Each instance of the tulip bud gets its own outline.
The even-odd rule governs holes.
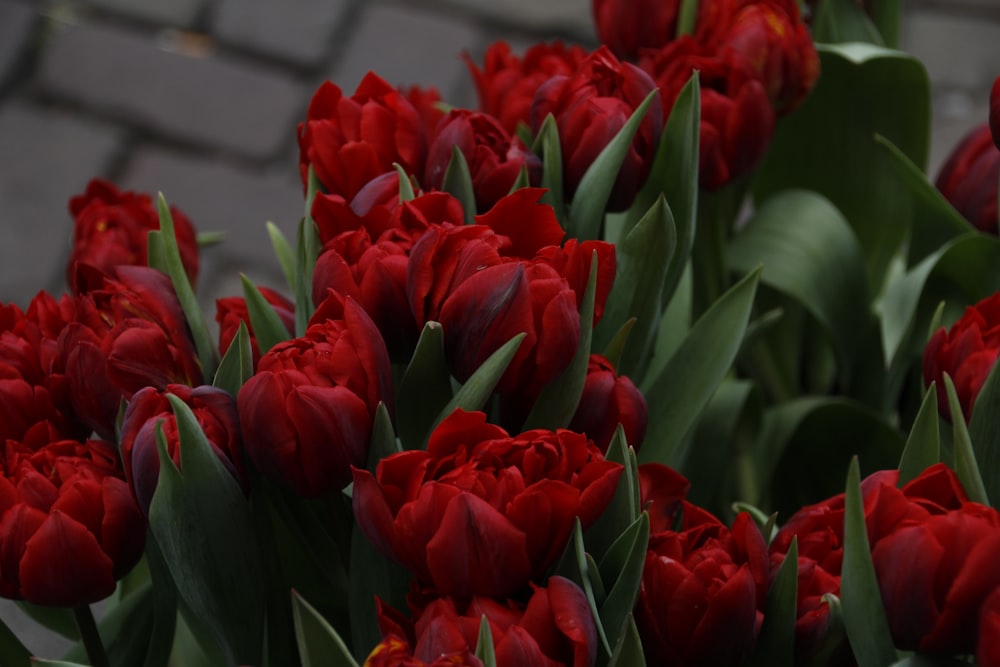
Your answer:
[[[587,435],[605,453],[619,424],[623,427],[626,440],[636,451],[640,448],[646,429],[648,418],[647,404],[642,394],[629,378],[618,375],[609,361],[601,355],[591,354],[583,391],[576,413],[569,424],[570,429]]]
[[[641,50],[649,48],[660,48],[675,38],[677,30],[677,21],[681,3],[680,0],[592,0],[592,12],[598,35],[602,43],[608,46],[615,55],[624,60],[636,61]]]
[[[1000,181],[1000,152],[994,144],[989,126],[984,124],[970,131],[955,148],[941,169],[935,185],[950,203],[973,225],[979,230],[996,235],[998,231],[998,185]]]

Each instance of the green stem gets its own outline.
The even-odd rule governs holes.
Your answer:
[[[84,604],[73,607],[73,614],[81,636],[83,644],[92,667],[111,667],[93,615],[89,605]]]

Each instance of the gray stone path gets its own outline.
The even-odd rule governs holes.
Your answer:
[[[370,67],[393,83],[436,85],[453,104],[472,104],[472,86],[457,55],[466,50],[476,58],[491,41],[502,38],[519,45],[556,36],[593,45],[588,0],[99,0],[0,0],[0,301],[25,305],[39,288],[62,292],[71,225],[66,203],[93,176],[105,176],[128,188],[162,192],[190,216],[201,231],[226,231],[228,242],[205,251],[199,292],[207,308],[216,297],[239,293],[238,272],[244,272],[260,284],[281,286],[281,277],[268,242],[263,222],[273,220],[291,237],[303,208],[294,131],[314,88],[328,77],[350,91]],[[948,151],[969,128],[986,120],[988,89],[1000,69],[1000,0],[907,0],[902,46],[926,62],[934,90],[934,138],[929,172],[934,175]],[[27,637],[28,646],[54,658],[60,649],[41,633]],[[0,605],[0,618],[11,620],[19,612],[7,603]]]

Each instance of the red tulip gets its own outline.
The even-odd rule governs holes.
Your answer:
[[[587,57],[587,51],[577,46],[568,47],[558,41],[552,44],[538,44],[528,49],[522,58],[512,54],[510,46],[501,40],[490,46],[485,53],[483,69],[478,68],[469,57],[465,58],[476,85],[480,110],[498,119],[504,130],[511,134],[515,134],[520,123],[528,124],[533,100],[538,88],[552,77],[573,74]]]
[[[102,179],[93,179],[83,194],[73,197],[68,204],[74,219],[73,246],[67,268],[67,279],[73,292],[79,294],[83,286],[77,283],[77,263],[84,263],[108,274],[118,265],[148,265],[148,232],[160,229],[159,216],[149,195],[130,191],[121,191],[112,183]],[[182,261],[189,280],[194,283],[198,275],[199,257],[195,230],[188,218],[178,208],[170,207]]]
[[[148,386],[134,395],[124,414],[119,441],[125,474],[141,509],[147,514],[159,479],[160,463],[155,430],[159,424],[164,432],[168,453],[175,464],[181,466],[180,444],[176,419],[165,394],[169,392],[182,400],[191,408],[215,454],[235,479],[245,486],[246,477],[243,465],[239,423],[235,399],[225,391],[209,386],[190,387],[182,385],[168,385],[164,392]]]
[[[238,396],[238,410],[248,456],[262,474],[303,496],[314,497],[337,491],[350,481],[350,465],[365,465],[375,412],[379,402],[392,406],[392,390],[389,360],[383,341],[371,320],[355,302],[348,300],[344,303],[342,319],[311,322],[304,336],[276,345],[261,358],[257,372],[241,389]]]
[[[100,441],[77,442],[66,440],[54,442],[33,450],[13,440],[8,440],[5,447],[2,476],[0,480],[0,595],[37,604],[68,607],[95,602],[109,596],[115,589],[115,580],[125,575],[141,557],[145,541],[145,523],[123,479],[114,446]]]
[[[648,419],[648,411],[645,399],[628,377],[618,375],[608,360],[599,354],[591,354],[587,374],[580,402],[569,426],[571,430],[584,433],[594,441],[602,451],[606,451],[619,424],[623,427],[627,443],[638,450],[642,443]]]
[[[504,599],[524,590],[530,581],[538,581],[564,549],[577,516],[585,528],[592,524],[610,502],[623,467],[603,459],[598,449],[584,436],[567,431],[532,430],[513,437],[498,426],[486,423],[484,414],[457,411],[443,421],[430,437],[427,450],[409,450],[381,460],[374,477],[366,471],[354,469],[354,511],[359,526],[381,551],[412,571],[420,581],[433,586],[441,594],[465,599],[478,595]]]
[[[369,73],[359,85],[353,96],[347,98],[336,85],[326,81],[314,94],[307,113],[307,120],[299,125],[300,171],[305,184],[309,165],[327,193],[338,194],[350,201],[371,179],[393,170],[393,163],[399,163],[410,174],[416,174],[419,180],[426,157],[427,141],[421,116],[405,96],[373,73]]]
[[[994,143],[999,150],[1000,148],[1000,77],[996,78],[991,89],[990,98],[989,124]]]
[[[655,463],[646,463],[639,466],[639,476],[640,496],[643,509],[650,514],[651,534],[672,530],[676,515],[681,509],[690,487],[689,481],[682,475],[666,465]]]
[[[978,629],[979,633],[978,644],[976,653],[977,663],[980,667],[1000,667],[1000,587],[991,593],[982,606],[980,613]]]
[[[531,106],[531,123],[533,131],[537,133],[548,114],[555,116],[561,144],[565,194],[567,201],[575,193],[584,174],[604,148],[618,133],[635,110],[657,86],[649,75],[634,65],[620,62],[605,46],[592,53],[571,75],[553,76],[538,88]],[[609,211],[620,211],[628,208],[649,173],[663,127],[663,106],[657,95],[649,107],[618,174],[607,206]]]
[[[925,383],[936,382],[939,412],[948,419],[952,419],[942,378],[946,372],[951,376],[965,419],[970,419],[975,401],[1000,353],[1000,293],[997,293],[966,309],[965,314],[948,330],[941,328],[933,334],[923,353],[923,374]]]
[[[230,346],[238,331],[241,322],[247,326],[250,339],[254,368],[256,368],[260,358],[259,346],[255,337],[245,299],[244,297],[227,297],[216,300],[216,314],[215,319],[219,326],[219,349],[224,353]],[[275,310],[290,335],[294,334],[295,324],[294,304],[279,293],[266,287],[260,287],[259,290],[266,300]]]
[[[592,0],[592,12],[598,36],[603,44],[607,45],[620,59],[635,61],[642,49],[659,48],[676,38],[678,16],[681,3],[677,0]]]
[[[994,144],[989,126],[984,123],[968,133],[951,153],[938,175],[936,185],[944,196],[971,224],[981,231],[996,235],[998,231],[998,184],[1000,180],[1000,152]]]

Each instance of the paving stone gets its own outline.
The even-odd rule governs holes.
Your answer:
[[[591,0],[450,0],[452,4],[498,22],[504,25],[517,25],[534,32],[568,32],[581,37],[592,39],[594,34],[591,15]],[[413,6],[425,4],[427,0],[407,0],[407,4]]]
[[[987,89],[1000,71],[1000,22],[991,22],[938,10],[929,9],[910,12],[904,16],[902,46],[926,64],[932,84]]]
[[[294,139],[295,125],[305,114],[309,88],[278,71],[204,54],[204,50],[168,51],[150,37],[107,26],[84,24],[67,27],[55,35],[40,64],[39,87],[48,95],[73,100],[89,108],[107,113],[167,138],[225,149],[260,161],[271,158]]]
[[[121,132],[113,128],[71,116],[43,110],[19,102],[5,104],[0,110],[0,252],[0,301],[24,304],[42,288],[62,292],[65,281],[63,272],[70,245],[72,224],[67,208],[68,198],[83,191],[90,178],[106,173],[120,144]]]
[[[298,222],[303,212],[303,194],[300,184],[284,177],[265,175],[217,161],[210,161],[174,150],[150,147],[139,150],[126,166],[122,181],[123,186],[147,192],[162,191],[171,203],[185,212],[200,232],[224,232],[227,238],[221,244],[205,249],[202,254],[204,270],[198,282],[203,304],[210,305],[216,297],[234,294],[233,289],[220,293],[214,285],[230,278],[230,286],[241,271],[260,284],[283,288],[284,280],[270,243],[265,224],[269,220],[278,225],[293,245]],[[236,294],[240,293],[236,282]]]
[[[89,4],[104,10],[117,13],[151,23],[179,27],[193,27],[208,4],[207,0],[88,0]]]
[[[16,66],[21,62],[27,48],[31,41],[33,27],[37,19],[37,14],[31,6],[9,0],[0,0],[0,89],[14,76]]]
[[[331,41],[345,14],[348,4],[347,0],[222,0],[215,10],[212,23],[214,34],[222,41],[256,52],[307,67],[319,64],[331,48]]]
[[[462,89],[468,75],[459,55],[464,51],[474,52],[480,49],[485,37],[473,24],[438,13],[420,10],[406,6],[378,5],[372,4],[365,10],[357,26],[351,31],[351,42],[346,46],[345,54],[332,72],[330,78],[348,93],[353,93],[357,85],[368,71],[373,71],[393,85],[405,84],[437,87],[447,101],[455,103],[452,92]]]

